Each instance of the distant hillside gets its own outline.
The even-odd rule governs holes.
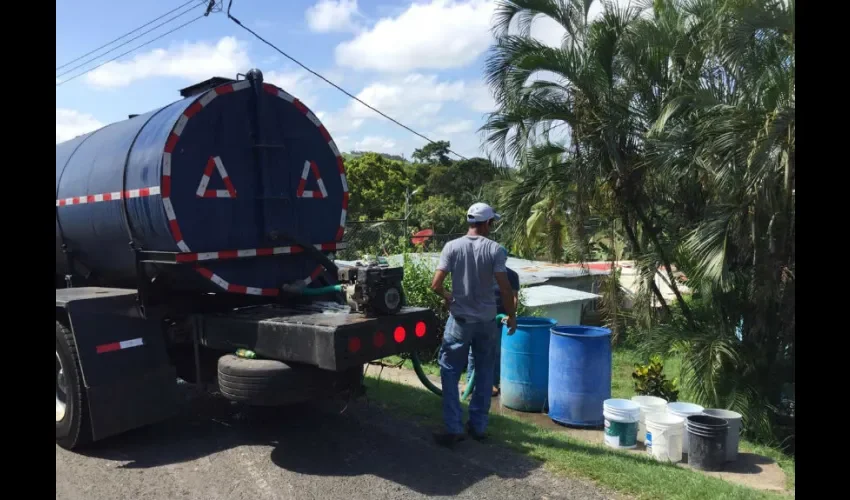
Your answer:
[[[389,160],[402,161],[404,162],[409,161],[402,155],[396,155],[384,153],[367,151],[350,151],[352,152],[343,153],[343,158],[347,160],[347,159],[356,158],[368,153],[373,153],[383,157]]]

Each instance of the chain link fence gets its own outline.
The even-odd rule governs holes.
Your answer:
[[[409,244],[405,242],[406,221],[401,219],[393,220],[363,221],[350,222],[346,224],[344,240],[346,248],[338,252],[338,258],[342,260],[356,260],[365,255],[391,255],[404,252]]]

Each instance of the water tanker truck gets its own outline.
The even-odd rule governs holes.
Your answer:
[[[299,100],[264,80],[258,69],[231,80],[217,77],[181,90],[182,100],[56,145],[56,442],[67,450],[171,417],[177,408],[177,379],[215,389],[228,399],[252,405],[284,405],[361,391],[364,363],[394,354],[432,348],[437,344],[434,312],[405,306],[401,285],[403,270],[370,260],[338,268],[333,256],[345,246],[343,239],[350,192],[341,155],[320,119]],[[240,349],[255,355],[247,357],[233,355]]]

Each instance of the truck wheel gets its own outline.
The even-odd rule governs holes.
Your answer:
[[[74,338],[69,329],[57,321],[56,326],[56,443],[63,448],[70,450],[85,444],[91,441],[91,429],[86,398],[85,389],[82,384],[82,378]]]
[[[225,355],[218,359],[218,381],[220,392],[228,399],[258,406],[277,406],[303,402],[333,393],[336,386],[335,382],[338,374],[310,366],[292,366],[276,360],[254,359],[246,359],[231,355]]]

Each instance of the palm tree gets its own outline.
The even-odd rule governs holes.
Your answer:
[[[539,161],[532,157],[527,158],[525,167],[508,177],[502,185],[499,206],[506,208],[504,225],[509,233],[508,238],[514,253],[531,258],[540,258],[544,253],[550,262],[560,262],[564,260],[564,252],[569,240],[570,215],[575,204],[575,188],[564,174],[570,170],[558,161],[559,157],[542,154]]]
[[[712,303],[710,323],[727,333],[721,340],[716,336],[690,335],[693,346],[704,353],[693,356],[688,368],[702,375],[691,388],[707,401],[728,406],[762,406],[770,410],[782,403],[785,388],[794,384],[795,324],[794,291],[795,271],[795,54],[794,1],[739,0],[715,3],[710,16],[694,8],[684,15],[705,19],[700,41],[706,48],[710,71],[701,71],[698,78],[686,78],[673,90],[652,130],[652,141],[657,147],[656,161],[667,175],[678,177],[686,170],[702,178],[707,197],[702,216],[682,246],[691,259],[691,280]],[[769,411],[752,423],[767,427]],[[738,374],[732,380],[726,376],[731,372]]]
[[[703,402],[740,409],[753,428],[769,420],[770,410],[782,401],[782,384],[793,384],[795,240],[794,0],[664,0],[620,6],[606,2],[598,19],[587,19],[592,0],[501,0],[493,23],[497,41],[487,59],[486,74],[500,108],[489,116],[484,128],[496,161],[517,164],[519,181],[504,195],[508,213],[520,219],[554,192],[570,192],[577,227],[588,228],[588,218],[604,214],[603,229],[615,226],[625,234],[631,255],[637,260],[647,289],[666,312],[666,323],[653,327],[644,338],[647,349],[684,351],[688,388]],[[528,36],[533,19],[545,15],[565,28],[560,47],[550,47]],[[654,281],[658,268],[675,295],[675,308],[669,307]],[[687,301],[678,288],[673,266],[685,272],[696,301]],[[569,142],[551,141],[550,132],[561,125],[569,130]],[[589,243],[591,232],[571,232],[571,239]],[[536,77],[541,74],[553,75],[544,81]]]
[[[496,158],[501,163],[531,164],[544,160],[544,156],[568,158],[571,170],[568,175],[576,188],[578,199],[589,200],[605,195],[600,201],[614,209],[630,244],[632,255],[645,254],[639,234],[645,234],[659,262],[647,263],[655,270],[660,263],[666,271],[681,309],[689,316],[689,309],[674,281],[669,244],[651,212],[647,208],[648,200],[644,188],[643,137],[661,105],[657,93],[647,89],[659,88],[665,78],[659,57],[648,60],[636,51],[642,42],[653,43],[651,29],[633,30],[632,26],[645,26],[641,16],[647,6],[620,6],[605,2],[600,19],[590,23],[587,16],[592,1],[568,0],[507,0],[499,3],[494,24],[497,41],[489,55],[486,67],[486,79],[493,89],[500,109],[490,115],[484,127]],[[529,37],[531,23],[537,16],[546,16],[560,24],[565,32],[562,47],[551,47]],[[553,129],[565,125],[569,128],[570,145],[554,143],[547,139]],[[654,281],[650,280],[649,287],[662,307],[667,309],[666,302]],[[550,80],[533,80],[541,71],[555,76]],[[509,27],[515,24],[521,29],[518,34],[509,33]]]

